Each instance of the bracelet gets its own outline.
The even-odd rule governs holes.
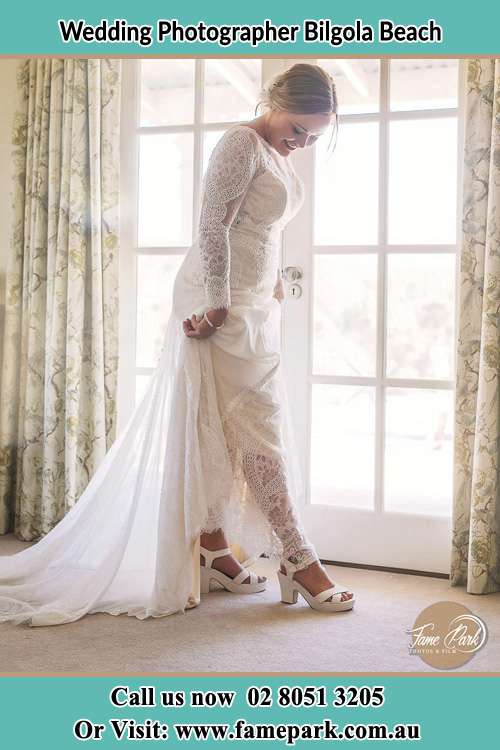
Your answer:
[[[223,327],[224,326],[224,322],[218,326],[217,326],[211,322],[208,318],[206,311],[204,312],[203,318],[212,328],[219,329]]]

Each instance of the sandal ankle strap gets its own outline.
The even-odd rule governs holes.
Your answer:
[[[286,559],[283,559],[279,562],[285,567],[286,573],[287,575],[291,577],[296,571],[300,569],[300,566]]]
[[[204,556],[205,560],[205,567],[212,567],[213,560],[219,557],[232,554],[232,550],[229,548],[225,548],[217,550],[209,550],[205,548],[200,544],[200,553]]]

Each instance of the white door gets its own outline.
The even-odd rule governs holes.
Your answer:
[[[330,135],[290,156],[306,187],[306,203],[284,232],[283,265],[291,278],[301,272],[301,279],[287,281],[283,320],[284,364],[307,494],[301,512],[307,530],[323,560],[449,573],[452,479],[456,309],[456,276],[462,134],[461,102],[456,99],[464,66],[453,60],[336,60],[332,58],[315,61],[330,71],[336,81],[341,115],[336,148],[331,157],[325,152]]]

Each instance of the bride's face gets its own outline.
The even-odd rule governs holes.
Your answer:
[[[271,144],[283,155],[287,155],[297,148],[303,148],[314,144],[321,135],[328,129],[335,119],[335,114],[303,114],[284,111],[273,111],[269,119],[269,134],[271,138]]]

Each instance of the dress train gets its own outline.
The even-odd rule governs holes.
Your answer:
[[[302,488],[280,360],[280,304],[272,295],[278,264],[280,230],[298,209],[302,194],[301,182],[283,157],[270,156],[269,147],[255,131],[245,126],[233,126],[223,135],[213,152],[206,172],[199,232],[176,277],[173,308],[165,331],[163,349],[146,391],[73,508],[43,539],[17,554],[0,557],[0,620],[39,626],[68,623],[95,612],[122,613],[142,619],[182,612],[200,603],[199,532],[223,528],[232,545],[246,557],[294,555],[304,567],[316,554],[302,531],[292,503],[301,501]],[[188,339],[182,329],[182,319],[225,304],[229,310],[224,327],[205,340]],[[222,223],[228,205],[234,203],[234,211],[240,210],[230,227]]]
[[[278,374],[272,356],[274,349],[266,349],[268,328],[280,325],[275,308],[280,304],[274,299],[266,311],[234,306],[223,329],[208,340],[189,340],[182,331],[182,318],[173,311],[166,327],[164,347],[147,389],[73,508],[44,538],[19,553],[0,557],[0,620],[39,626],[67,623],[94,612],[123,613],[139,618],[160,617],[194,607],[200,602],[199,537],[201,531],[224,527],[238,559],[266,554],[276,556],[282,548],[266,516],[251,497],[241,460],[252,433],[252,444],[269,454],[277,401],[270,399],[267,414],[262,412],[262,398],[266,398],[265,374],[273,373],[273,388]],[[226,341],[229,349],[242,325],[248,329],[252,316],[257,319],[245,342],[252,342],[248,356],[254,358],[257,350],[261,349],[261,368],[245,366],[245,352],[241,345],[235,358],[223,348]],[[239,368],[244,384],[237,392],[231,378],[224,384],[223,372],[231,364]],[[227,436],[239,432],[236,451],[241,456],[238,465],[228,449]],[[260,403],[257,412],[251,402],[257,397]],[[299,485],[292,475],[289,479],[298,492]]]

